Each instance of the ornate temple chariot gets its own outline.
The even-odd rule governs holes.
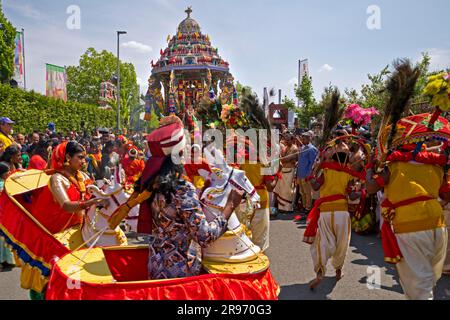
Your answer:
[[[168,36],[168,47],[160,52],[161,56],[157,62],[152,64],[152,73],[149,79],[149,87],[146,97],[146,113],[150,114],[153,109],[158,116],[175,113],[186,122],[186,115],[192,112],[204,96],[217,96],[220,89],[220,98],[223,103],[231,101],[234,89],[233,78],[229,70],[229,64],[219,56],[218,49],[212,46],[209,36],[202,33],[199,23],[191,17],[192,10],[190,6],[186,11],[188,17],[180,23],[174,36]]]

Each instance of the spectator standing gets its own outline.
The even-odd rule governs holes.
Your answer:
[[[4,118],[0,118],[0,141],[3,146],[1,151],[0,152],[5,150],[14,143],[14,140],[12,136],[14,121],[6,117],[2,117]]]
[[[318,150],[311,142],[313,135],[312,131],[307,131],[301,135],[302,148],[298,157],[297,172],[296,176],[297,178],[297,183],[300,188],[300,192],[302,200],[303,208],[300,212],[304,215],[308,214],[312,207],[312,193],[313,191],[310,182],[306,180],[311,174],[314,163],[318,154]]]

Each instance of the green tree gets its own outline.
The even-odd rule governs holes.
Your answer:
[[[362,105],[362,99],[363,99],[360,94],[356,89],[350,89],[346,88],[344,91],[344,98],[346,103],[349,104],[357,104]]]
[[[235,86],[236,88],[236,93],[237,91],[239,98],[241,95],[242,91],[244,88],[249,91],[252,92],[253,92],[253,90],[250,86],[246,86],[242,84],[238,81],[237,81]]]
[[[6,18],[3,12],[2,6],[0,2],[0,82],[5,83],[9,81],[12,77],[14,73],[14,58],[15,44],[16,30],[10,22]]]
[[[428,78],[430,74],[429,70],[431,59],[430,55],[426,52],[422,52],[422,60],[417,63],[417,65],[419,68],[421,72],[421,74],[417,82],[415,90],[414,99],[417,101],[423,101],[424,97],[422,93],[428,81]]]
[[[362,100],[360,105],[365,108],[375,107],[377,110],[381,110],[383,108],[387,98],[385,89],[386,87],[387,78],[390,73],[388,65],[379,72],[379,73],[374,75],[368,74],[369,84],[363,84],[361,91]]]
[[[81,56],[78,66],[69,66],[67,69],[68,82],[67,87],[69,100],[75,101],[88,104],[98,104],[99,95],[101,82],[109,80],[117,73],[117,59],[114,54],[105,50],[98,52],[93,48],[88,48],[86,52]],[[125,126],[129,124],[130,111],[132,107],[139,105],[139,87],[137,80],[134,64],[121,62],[120,66],[121,78],[121,118]],[[116,111],[116,101],[111,101],[111,104]]]
[[[286,95],[281,103],[290,111],[297,111],[297,108],[296,104],[294,100],[289,98]]]
[[[295,86],[295,93],[297,97],[301,103],[301,107],[296,109],[297,117],[299,120],[299,124],[303,127],[309,127],[311,120],[319,115],[323,111],[317,103],[314,97],[314,93],[312,85],[312,77],[304,76],[300,87]]]

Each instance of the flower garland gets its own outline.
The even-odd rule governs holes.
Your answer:
[[[240,108],[235,105],[223,105],[221,113],[220,118],[227,128],[231,128],[235,129],[238,128],[242,128],[248,125],[248,121],[245,116],[245,114]]]

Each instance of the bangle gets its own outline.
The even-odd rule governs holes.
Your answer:
[[[83,210],[87,208],[86,202],[82,201],[80,201],[79,204],[80,208]]]

